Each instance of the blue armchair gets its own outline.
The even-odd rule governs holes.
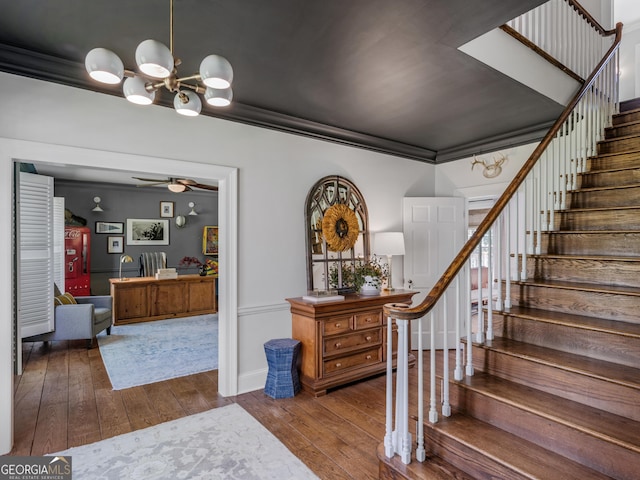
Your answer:
[[[88,348],[92,347],[94,337],[103,330],[107,329],[107,334],[110,335],[112,323],[112,296],[97,296],[75,297],[77,304],[61,305],[55,306],[55,330],[47,333],[25,338],[22,339],[27,342],[86,339]]]

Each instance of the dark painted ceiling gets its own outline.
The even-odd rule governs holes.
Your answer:
[[[558,116],[562,106],[457,50],[461,45],[544,2],[536,0],[174,0],[174,52],[183,62],[178,70],[181,77],[197,72],[200,60],[211,52],[225,56],[234,67],[234,103],[223,111],[204,105],[203,114],[317,137],[433,163],[481,152],[489,143],[495,149],[540,138],[540,132]],[[135,69],[134,50],[141,41],[151,37],[169,45],[169,0],[0,0],[0,70],[121,96],[121,85],[108,89],[91,81],[84,68],[84,56],[97,45],[117,52],[128,69]],[[162,93],[159,103],[170,105],[172,94]]]

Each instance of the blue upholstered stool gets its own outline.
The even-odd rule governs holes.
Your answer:
[[[267,359],[269,369],[265,386],[265,394],[275,399],[293,397],[300,391],[300,385],[297,367],[297,361],[301,345],[300,341],[291,339],[274,339],[265,343],[264,347]]]

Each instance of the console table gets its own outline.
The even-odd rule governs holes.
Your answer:
[[[122,279],[116,278],[110,279],[110,290],[113,301],[114,325],[133,323],[213,313],[216,313],[215,276],[180,275],[175,279],[156,279],[152,277],[143,277]]]
[[[320,302],[316,303],[304,301],[301,297],[288,299],[292,315],[292,337],[301,342],[301,371],[300,380],[303,388],[318,396],[326,394],[327,389],[365,378],[386,371],[387,351],[387,320],[382,313],[383,306],[388,303],[411,303],[411,299],[418,291],[397,290],[392,292],[385,291],[376,296],[347,295],[344,300],[335,302]],[[393,328],[393,358],[397,353],[397,327],[394,323]],[[410,365],[415,364],[415,357],[410,355]],[[394,358],[393,363],[395,368],[397,362]]]

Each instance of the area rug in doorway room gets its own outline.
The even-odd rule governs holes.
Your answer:
[[[205,315],[123,325],[112,327],[111,335],[107,335],[105,330],[97,336],[100,352],[114,390],[118,390],[193,374],[218,369],[218,314]]]
[[[238,404],[233,404],[211,410],[114,437],[91,444],[72,448],[53,455],[72,457],[72,475],[74,480],[172,479],[207,480],[295,480],[318,479],[315,475],[274,436]]]

